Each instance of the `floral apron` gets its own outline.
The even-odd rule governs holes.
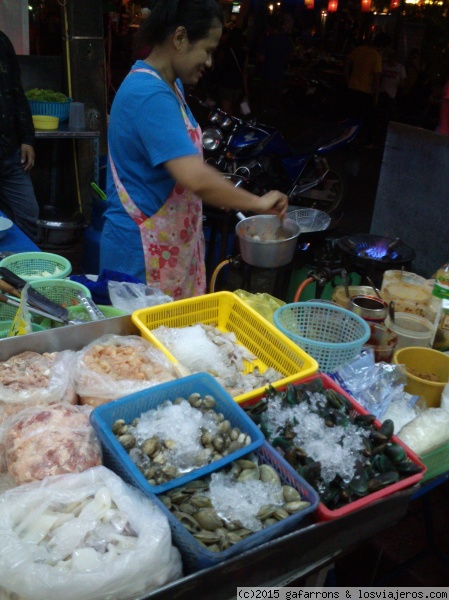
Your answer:
[[[139,228],[143,249],[147,284],[159,289],[176,300],[206,294],[205,260],[205,247],[202,226],[202,202],[200,198],[177,183],[162,207],[151,218],[144,215],[132,200],[119,178],[112,157],[109,152],[112,175],[119,198],[124,208]],[[176,90],[185,124],[190,138],[198,150],[202,155],[201,131],[200,126],[193,127],[186,113],[182,93],[176,85]],[[159,75],[148,69],[136,69],[130,73],[144,72],[160,79]]]

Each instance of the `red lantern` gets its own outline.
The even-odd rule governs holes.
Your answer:
[[[390,10],[393,10],[399,7],[400,5],[400,0],[391,0],[390,5]]]
[[[336,12],[338,7],[338,0],[329,0],[328,3],[328,12]]]
[[[314,7],[314,0],[304,0],[304,4],[306,9],[308,9],[312,10]]]
[[[361,11],[364,12],[369,12],[371,8],[371,0],[361,0]]]

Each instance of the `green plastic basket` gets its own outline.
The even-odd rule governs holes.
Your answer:
[[[0,263],[0,267],[5,267],[24,280],[28,282],[33,282],[39,279],[56,280],[64,279],[71,273],[72,269],[71,263],[66,258],[56,254],[44,252],[24,252],[11,255],[4,258]]]
[[[424,463],[427,469],[422,481],[424,483],[448,471],[449,471],[449,442],[440,447],[420,457],[423,463]]]
[[[74,306],[68,308],[69,316],[69,320],[74,318],[88,322],[91,322],[92,320],[83,306]],[[97,305],[100,310],[106,318],[110,318],[120,316],[129,315],[126,312],[111,306],[103,305]],[[55,328],[63,326],[63,324],[49,319],[45,319],[40,323],[47,328]]]
[[[69,309],[70,308],[78,305],[80,301],[76,295],[80,292],[91,299],[91,293],[89,289],[80,283],[67,279],[45,279],[35,280],[31,282],[31,287],[50,300]],[[33,320],[48,328],[52,328],[51,320],[35,315]]]
[[[11,328],[11,326],[13,322],[12,318],[11,320],[1,320],[0,323],[0,339],[2,339],[6,338]],[[42,331],[46,329],[45,327],[36,323],[32,323],[32,332]]]

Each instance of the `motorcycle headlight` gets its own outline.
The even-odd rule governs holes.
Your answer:
[[[215,128],[208,128],[203,132],[202,139],[203,148],[208,151],[215,151],[220,148],[223,142],[223,134],[219,129]]]

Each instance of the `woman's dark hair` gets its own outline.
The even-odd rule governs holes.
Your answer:
[[[137,35],[137,47],[150,46],[161,44],[180,26],[185,27],[189,41],[193,43],[206,37],[210,28],[216,25],[222,26],[224,21],[223,11],[216,0],[155,0],[149,3],[150,14],[143,22]]]

